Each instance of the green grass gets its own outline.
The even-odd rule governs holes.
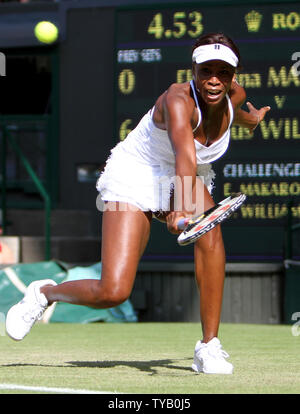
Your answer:
[[[232,394],[259,393],[298,394],[300,390],[300,336],[293,336],[290,326],[274,325],[221,324],[219,335],[224,348],[230,355],[230,360],[235,366],[234,375],[212,375],[196,374],[190,369],[196,340],[200,338],[201,326],[195,323],[148,323],[116,324],[96,323],[87,325],[63,324],[36,325],[28,336],[22,342],[15,342],[6,336],[0,336],[0,383],[44,387],[58,387],[122,393],[161,394]],[[0,393],[26,393],[18,390],[0,390]]]

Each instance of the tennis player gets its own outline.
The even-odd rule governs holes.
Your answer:
[[[221,33],[213,33],[199,37],[194,46],[192,56],[193,81],[181,84],[173,84],[159,97],[154,105],[129,135],[112,150],[104,171],[97,182],[97,188],[104,203],[102,235],[102,280],[83,280],[67,282],[57,285],[51,280],[36,281],[29,285],[23,300],[9,310],[6,320],[6,329],[9,336],[16,340],[21,340],[27,335],[36,320],[40,319],[48,306],[58,301],[98,308],[114,307],[127,299],[132,291],[138,264],[148,241],[152,217],[155,216],[166,223],[170,232],[178,234],[177,223],[180,218],[192,215],[199,204],[204,211],[215,204],[211,195],[215,173],[210,165],[227,151],[230,140],[230,127],[234,123],[253,130],[264,117],[270,107],[264,107],[258,110],[248,103],[248,112],[240,109],[246,98],[245,90],[234,81],[235,74],[240,65],[239,50],[230,38]],[[216,374],[232,374],[234,365],[227,361],[228,354],[224,351],[218,338],[225,270],[225,256],[221,230],[219,225],[194,243],[195,271],[200,297],[200,311],[202,334],[196,344],[192,369],[197,372]],[[179,182],[181,186],[180,197],[177,192]]]

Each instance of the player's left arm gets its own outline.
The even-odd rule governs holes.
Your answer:
[[[233,123],[243,127],[248,128],[251,133],[264,118],[267,112],[271,109],[270,106],[266,106],[259,109],[256,109],[250,102],[246,102],[248,108],[249,112],[245,111],[241,107],[246,101],[246,93],[243,87],[242,87],[234,80],[233,80],[231,89],[229,93],[231,101],[233,105],[234,109],[234,118]]]

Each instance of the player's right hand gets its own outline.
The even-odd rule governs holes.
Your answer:
[[[173,234],[179,234],[183,231],[179,229],[178,228],[177,224],[179,220],[186,217],[185,213],[177,211],[172,211],[166,216],[166,220],[168,231]]]

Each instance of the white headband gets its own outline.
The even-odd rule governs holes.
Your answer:
[[[192,60],[198,64],[211,60],[221,60],[226,62],[234,67],[238,67],[238,58],[232,50],[228,47],[222,44],[206,44],[208,45],[199,46],[193,51]]]

